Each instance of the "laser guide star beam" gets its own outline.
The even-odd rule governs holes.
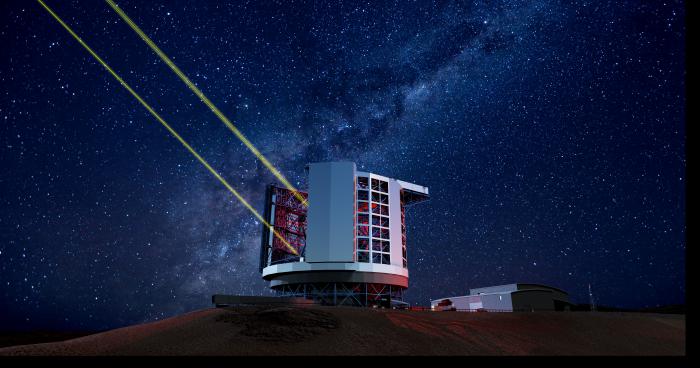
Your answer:
[[[97,54],[49,7],[41,0],[37,0],[42,7],[65,29],[69,32],[74,39],[82,46],[143,106],[150,112],[153,117],[157,120],[206,168],[260,221],[287,247],[295,254],[297,253],[296,249],[289,244],[252,206],[202,157],[139,95],[103,60]]]
[[[275,166],[270,163],[267,159],[233,124],[206,96],[174,63],[132,20],[113,0],[106,0],[107,3],[122,19],[155,53],[188,87],[211,110],[234,134],[279,181],[288,189],[304,206],[308,206],[307,200],[284,176]]]

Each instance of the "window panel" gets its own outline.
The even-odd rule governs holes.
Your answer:
[[[389,218],[385,217],[382,217],[377,215],[373,215],[372,218],[372,225],[375,226],[389,227]]]
[[[381,241],[382,251],[383,252],[390,252],[390,242],[388,241]]]
[[[358,226],[357,235],[366,237],[369,236],[369,227],[367,226]]]
[[[380,191],[386,193],[388,193],[388,182],[376,179],[372,179],[371,182],[371,189],[373,190]]]
[[[358,202],[358,212],[369,212],[369,207],[368,202]]]
[[[390,264],[390,255],[388,254],[382,253],[381,256],[381,263],[384,264]]]
[[[369,239],[367,238],[358,238],[358,249],[361,250],[368,250],[369,248]]]
[[[369,262],[377,264],[390,264],[390,249],[389,210],[388,182],[381,180],[358,176],[357,181],[357,258],[358,262]],[[403,251],[405,255],[405,247]]]
[[[381,251],[381,240],[377,239],[372,239],[372,250],[375,251]]]
[[[375,191],[372,191],[371,196],[371,201],[384,204],[388,204],[389,200],[389,198],[387,194],[380,193]]]
[[[361,200],[368,201],[369,199],[369,192],[365,190],[358,190],[358,198],[356,199]]]
[[[369,187],[368,182],[368,178],[366,177],[358,177],[357,185],[359,189],[368,189]]]
[[[358,262],[363,262],[368,263],[369,261],[369,253],[367,252],[363,252],[359,251],[357,252]]]
[[[369,224],[369,215],[367,214],[358,214],[358,224],[362,224],[367,225]]]
[[[380,238],[385,239],[389,239],[389,229],[379,228],[380,230]]]

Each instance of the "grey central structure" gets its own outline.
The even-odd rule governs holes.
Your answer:
[[[406,244],[406,207],[428,199],[428,188],[375,174],[357,171],[354,162],[324,162],[307,165],[309,177],[308,206],[305,225],[295,226],[306,230],[295,233],[294,241],[299,239],[299,256],[281,257],[277,256],[283,249],[275,245],[274,236],[264,229],[261,257],[261,272],[264,279],[270,281],[270,287],[283,296],[305,297],[324,304],[365,306],[388,303],[402,299],[403,292],[408,286],[408,270]],[[266,215],[276,229],[287,216],[279,206],[274,207],[278,194],[274,194],[267,201],[274,209],[266,208]],[[294,218],[304,217],[303,213],[295,213]],[[283,193],[278,187],[272,193]]]
[[[354,241],[355,231],[354,227],[355,205],[355,164],[348,162],[313,164],[309,165],[309,201],[307,235],[306,262],[313,263],[344,262],[354,262]]]

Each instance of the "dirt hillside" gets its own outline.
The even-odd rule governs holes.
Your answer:
[[[200,310],[156,322],[126,327],[66,341],[0,348],[0,355],[334,355],[603,355],[685,355],[685,316],[641,313],[536,312],[532,313],[496,313],[424,312],[335,307],[265,307],[260,306]]]

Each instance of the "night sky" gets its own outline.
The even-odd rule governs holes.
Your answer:
[[[431,298],[467,294],[470,288],[517,282],[543,283],[567,290],[575,303],[587,303],[589,282],[598,304],[628,308],[685,303],[685,168],[685,4],[655,1],[567,2],[555,1],[511,2],[343,2],[237,1],[230,5],[201,1],[117,1],[119,5],[297,187],[306,188],[305,164],[339,159],[356,162],[360,169],[430,187],[431,199],[407,212],[410,283],[405,300],[427,306]],[[105,329],[158,319],[209,306],[212,293],[272,295],[258,271],[261,224],[36,2],[4,0],[0,6],[0,169],[0,327],[7,328]],[[276,180],[123,21],[102,1],[46,1],[54,10],[246,198],[262,212],[265,185]]]

